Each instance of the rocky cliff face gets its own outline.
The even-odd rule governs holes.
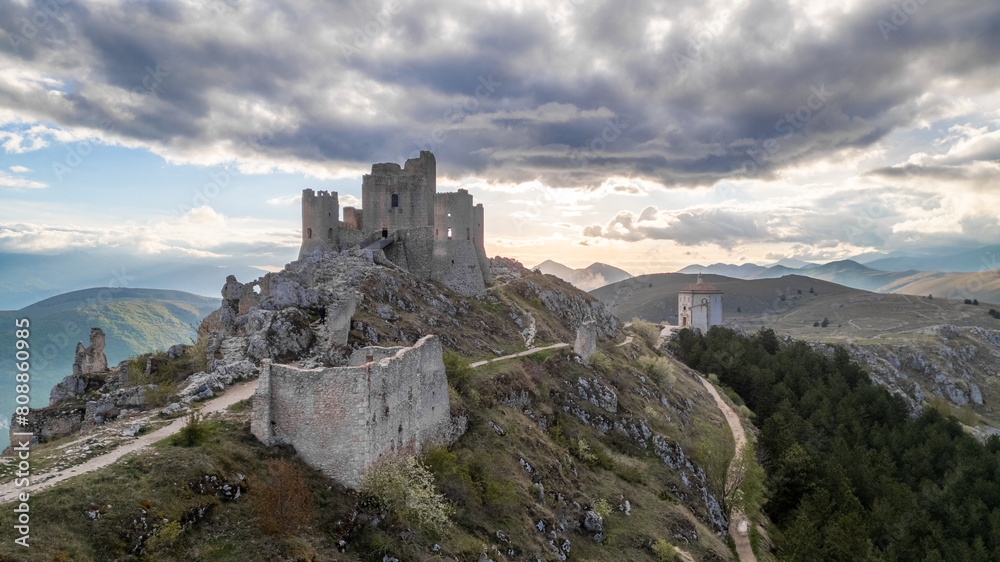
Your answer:
[[[843,344],[852,359],[868,366],[874,380],[907,399],[915,413],[931,399],[943,400],[955,406],[969,408],[985,418],[994,428],[1000,425],[1000,379],[1000,330],[992,330],[976,326],[966,327],[944,324],[895,335],[883,344],[877,341],[851,342]],[[833,344],[812,343],[813,348],[832,353]]]

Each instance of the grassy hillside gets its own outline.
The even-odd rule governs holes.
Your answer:
[[[724,291],[723,308],[724,319],[735,314],[748,314],[759,315],[786,308],[793,302],[817,300],[821,297],[832,298],[864,294],[864,292],[824,281],[797,275],[791,275],[777,279],[742,280],[716,275],[703,275],[703,280]],[[677,294],[684,286],[696,282],[697,275],[673,273],[640,276],[591,291],[591,295],[599,299],[619,318],[630,318],[637,317],[653,322],[677,323]]]
[[[897,280],[880,288],[880,292],[888,292],[922,296],[931,295],[938,297],[957,299],[976,299],[983,303],[1000,303],[1000,268],[989,271],[981,271],[970,273],[960,273],[933,271],[923,272]]]
[[[0,350],[14,350],[14,319],[27,318],[31,321],[30,343],[34,351],[31,360],[32,374],[31,407],[47,406],[50,388],[71,373],[77,341],[89,345],[90,327],[100,327],[106,334],[106,354],[110,365],[116,364],[127,357],[180,343],[189,343],[196,335],[194,329],[204,316],[219,306],[219,300],[177,291],[149,289],[124,289],[94,288],[55,296],[17,311],[0,311]],[[12,388],[13,358],[11,353],[0,352],[0,383],[5,389]],[[0,401],[0,423],[8,423],[13,409],[13,393],[4,392]],[[0,448],[7,446],[7,431],[0,431]]]
[[[816,279],[820,279],[853,288],[870,291],[874,291],[901,278],[908,277],[918,272],[910,271],[901,272],[876,270],[850,260],[841,260],[843,261],[832,262],[813,268],[802,270],[803,274]]]
[[[465,307],[463,329],[426,324],[446,297],[425,300],[394,271],[364,281],[366,298],[354,320],[376,331],[378,340],[388,342],[418,328],[438,334],[448,349],[446,359],[452,413],[468,418],[468,430],[453,446],[425,449],[415,478],[388,479],[393,485],[365,487],[361,494],[340,488],[300,461],[289,447],[266,448],[250,435],[246,407],[191,432],[189,442],[173,441],[32,497],[37,549],[38,559],[295,560],[477,560],[484,553],[493,560],[677,560],[672,544],[699,560],[733,560],[714,520],[720,492],[699,467],[723,466],[732,455],[732,441],[723,417],[696,374],[654,349],[656,328],[638,323],[630,345],[620,330],[601,340],[591,366],[583,365],[567,347],[469,369],[468,360],[483,357],[476,340],[503,351],[523,349],[525,337],[516,329],[507,329],[512,310],[523,310],[534,318],[540,344],[573,338],[561,311],[548,308],[531,290],[560,290],[575,298],[585,296],[554,277],[528,274],[524,279],[491,288],[486,299],[449,298]],[[394,322],[377,319],[362,310],[404,300],[408,308]],[[590,509],[604,517],[601,532],[584,529],[580,523]],[[46,444],[33,454],[42,463],[46,454],[59,455],[58,445]],[[0,558],[20,554],[9,542],[0,544]],[[0,510],[0,525],[10,527],[12,510]],[[223,486],[241,490],[238,499],[224,493]],[[421,472],[432,486],[417,486]]]

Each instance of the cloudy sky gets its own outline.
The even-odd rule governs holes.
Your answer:
[[[439,192],[465,187],[486,207],[487,251],[535,264],[549,257],[578,268],[599,260],[638,273],[673,270],[692,262],[772,262],[787,256],[823,261],[865,253],[978,247],[1000,241],[1000,5],[993,0],[817,1],[794,0],[688,1],[517,0],[352,2],[227,0],[157,1],[9,0],[0,5],[0,253],[56,253],[85,247],[273,269],[294,258],[299,240],[298,194],[305,188],[337,190],[344,206],[360,196],[360,178],[374,162],[400,162],[426,148],[437,155]]]

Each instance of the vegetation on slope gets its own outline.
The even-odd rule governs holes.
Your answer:
[[[914,420],[904,401],[872,383],[859,364],[852,363],[842,349],[833,358],[814,352],[803,342],[782,346],[772,331],[764,329],[749,338],[716,326],[703,336],[684,329],[671,347],[691,367],[718,374],[720,381],[733,388],[753,411],[760,431],[758,446],[768,477],[768,502],[764,509],[776,526],[770,530],[780,558],[790,560],[1000,560],[1000,439],[991,436],[984,445],[965,433],[959,423],[930,408]]]
[[[491,289],[492,299],[470,300],[463,323],[482,320],[488,327],[462,333],[449,327],[443,333],[456,344],[446,357],[453,414],[464,415],[470,424],[464,436],[452,446],[426,449],[421,457],[375,477],[358,494],[335,486],[325,476],[305,466],[289,448],[265,448],[249,432],[246,404],[222,420],[192,416],[188,429],[154,449],[32,497],[33,533],[46,539],[32,554],[42,559],[84,560],[110,557],[126,560],[383,560],[384,555],[404,560],[475,560],[485,552],[493,559],[672,560],[678,547],[702,560],[732,559],[706,501],[722,492],[709,485],[704,495],[699,488],[701,471],[691,458],[732,457],[732,440],[718,447],[718,432],[726,422],[696,377],[674,360],[660,356],[647,342],[655,333],[641,323],[631,344],[618,346],[625,334],[599,341],[600,364],[584,365],[567,347],[469,369],[469,360],[483,356],[470,337],[507,352],[524,346],[520,331],[508,329],[514,308],[535,318],[538,345],[572,338],[564,320],[514,283]],[[408,316],[395,330],[368,315],[381,341],[418,324]],[[407,315],[429,317],[417,294],[394,294],[415,303]],[[579,524],[591,510],[603,518],[600,531],[587,530]],[[564,286],[548,276],[531,276],[537,286]],[[0,555],[20,560],[24,553],[4,543]],[[0,509],[0,525],[10,528],[12,511]],[[362,314],[380,304],[372,301],[361,306]]]
[[[219,300],[176,291],[145,289],[90,289],[56,296],[16,311],[0,311],[0,348],[13,349],[14,329],[8,329],[16,318],[28,318],[31,322],[30,344],[34,350],[31,360],[32,373],[31,406],[37,408],[48,406],[50,389],[71,373],[77,341],[89,345],[90,327],[100,327],[106,334],[106,355],[111,366],[129,357],[157,349],[164,350],[174,344],[189,343],[197,336],[194,328],[209,312],[218,307]],[[13,389],[13,355],[0,353],[0,386]],[[0,401],[0,423],[8,423],[14,408],[14,394],[4,392]],[[0,450],[7,445],[7,433],[5,429],[0,432]]]

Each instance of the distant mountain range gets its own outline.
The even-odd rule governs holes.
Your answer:
[[[842,260],[821,265],[809,264],[805,267],[795,268],[780,264],[767,267],[750,264],[735,265],[718,263],[708,266],[689,266],[677,272],[683,274],[700,273],[722,275],[739,279],[773,279],[791,275],[799,275],[819,279],[862,290],[877,291],[885,285],[918,273],[917,271],[892,272],[877,270],[851,260]]]
[[[537,269],[546,274],[550,274],[560,278],[582,290],[589,291],[602,286],[632,278],[633,276],[624,270],[602,263],[594,263],[583,269],[574,269],[552,260],[547,260],[531,269]]]
[[[830,297],[844,298],[868,294],[864,291],[801,275],[790,275],[785,277],[745,280],[714,274],[703,274],[703,281],[725,292],[723,303],[723,318],[736,314],[749,314],[756,315],[773,313],[777,310],[785,310],[793,303],[803,302]],[[677,323],[677,292],[685,286],[696,281],[697,275],[677,273],[663,273],[639,276],[591,291],[591,295],[599,299],[620,319],[627,320],[638,317],[647,321]]]
[[[868,262],[866,265],[872,268],[887,271],[903,271],[907,270],[928,271],[943,271],[965,273],[985,271],[1000,269],[1000,244],[971,250],[957,248],[948,253],[930,255],[887,257]]]
[[[178,291],[147,289],[92,288],[58,295],[15,311],[0,311],[0,349],[13,350],[15,341],[14,320],[24,318],[30,320],[31,378],[30,406],[35,407],[47,406],[51,388],[71,373],[77,341],[89,345],[90,327],[100,327],[106,334],[106,354],[109,365],[115,365],[128,357],[181,343],[188,344],[196,337],[195,329],[205,316],[219,307],[221,300]],[[1,353],[0,358],[0,384],[5,390],[0,396],[0,423],[8,423],[14,407],[14,393],[5,389],[13,389],[13,353]],[[5,427],[0,429],[0,450],[7,445],[8,434]]]
[[[90,287],[104,286],[125,287],[162,287],[202,295],[219,295],[226,275],[235,274],[240,281],[247,282],[261,276],[266,272],[259,268],[209,261],[205,259],[193,259],[182,262],[155,256],[143,257],[96,250],[54,255],[0,253],[0,310],[15,310],[53,296]],[[262,257],[263,262],[274,258]]]
[[[682,274],[712,274],[746,280],[779,278],[789,275],[799,275],[827,281],[853,288],[874,292],[924,295],[931,294],[953,298],[973,298],[992,303],[1000,302],[1000,284],[994,271],[1000,270],[1000,246],[989,246],[969,251],[956,250],[949,255],[890,255],[871,253],[857,256],[863,263],[853,259],[818,264],[787,258],[769,267],[749,263],[740,265],[720,263],[705,266],[697,264],[686,267],[676,272]]]
[[[934,271],[920,272],[911,276],[899,279],[880,288],[880,292],[898,293],[923,296],[932,295],[937,298],[970,299],[975,299],[985,304],[1000,304],[1000,268],[989,271],[979,271],[971,273],[941,272]]]

